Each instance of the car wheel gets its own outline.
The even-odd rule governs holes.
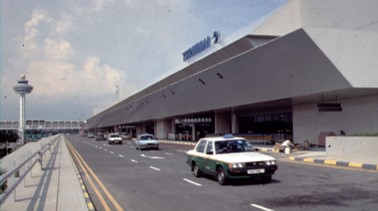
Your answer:
[[[196,177],[200,177],[201,175],[201,171],[200,171],[198,166],[194,163],[193,164],[192,169],[195,176]]]
[[[222,167],[218,167],[216,174],[216,176],[217,180],[220,185],[224,185],[228,182],[227,181],[224,170]]]

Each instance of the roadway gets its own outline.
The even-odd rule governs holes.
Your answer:
[[[227,186],[220,186],[213,178],[195,178],[186,162],[186,156],[185,151],[193,147],[178,145],[161,145],[161,150],[148,150],[140,151],[136,150],[133,142],[126,142],[122,145],[108,145],[106,141],[98,141],[78,136],[67,136],[67,138],[77,152],[92,171],[93,175],[86,176],[83,167],[77,165],[82,176],[94,205],[97,210],[116,210],[118,205],[119,210],[165,211],[170,210],[319,210],[375,210],[378,205],[378,176],[377,171],[344,169],[335,167],[328,167],[312,164],[305,164],[291,161],[281,154],[270,154],[277,157],[279,167],[271,183],[264,184],[260,181],[249,181],[235,182]],[[96,181],[96,176],[101,183]]]

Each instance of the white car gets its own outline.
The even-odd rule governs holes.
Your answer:
[[[230,180],[243,179],[249,179],[257,177],[261,178],[266,182],[270,182],[274,173],[277,169],[275,158],[255,151],[250,142],[240,137],[235,137],[230,134],[220,137],[202,138],[196,145],[194,149],[187,152],[187,163],[190,167],[196,177],[198,177],[203,174],[213,175],[222,186]]]
[[[154,137],[152,134],[140,134],[142,135],[138,135],[137,140],[135,140],[136,148],[137,150],[148,149],[159,149],[159,143]]]
[[[108,140],[108,144],[110,144],[117,143],[122,144],[122,140],[123,141],[121,137],[118,133],[111,133],[110,135],[109,133],[107,140]]]

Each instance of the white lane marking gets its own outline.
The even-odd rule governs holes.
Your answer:
[[[125,157],[121,154],[117,155],[122,158]]]
[[[133,159],[131,159],[131,162],[136,163],[138,163],[138,161]]]
[[[140,154],[141,157],[143,157],[151,159],[166,159],[164,157],[154,156],[148,156],[144,154]]]
[[[167,152],[164,154],[169,155],[173,155],[173,153],[169,153]]]
[[[107,149],[103,149],[106,151],[107,151]]]
[[[102,147],[99,147],[99,149],[102,149]]]
[[[183,180],[191,184],[201,187],[202,185],[203,184],[197,183],[186,178],[183,178]]]
[[[112,151],[109,152],[112,154],[114,154],[114,152]]]
[[[96,146],[95,144],[95,148],[98,148],[97,144]]]
[[[156,171],[161,171],[161,169],[151,166],[148,167]]]
[[[176,150],[177,152],[181,152],[186,153],[188,151],[182,150]]]
[[[274,210],[266,208],[262,206],[255,204],[251,204],[251,206],[265,211],[274,211]]]

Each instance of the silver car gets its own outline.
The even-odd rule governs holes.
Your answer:
[[[159,149],[159,143],[154,137],[152,134],[142,134],[137,136],[137,140],[135,141],[136,147],[137,150],[148,149]]]

